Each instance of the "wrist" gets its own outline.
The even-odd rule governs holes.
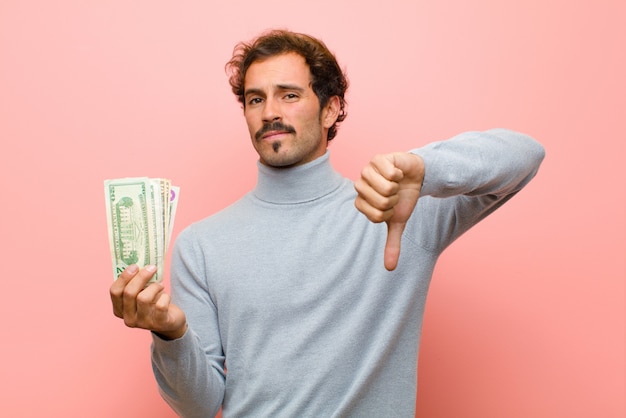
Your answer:
[[[166,341],[170,341],[178,339],[182,337],[186,332],[188,328],[188,324],[186,323],[185,322],[184,326],[178,329],[171,331],[163,331],[159,332],[153,331],[153,333],[161,339]]]

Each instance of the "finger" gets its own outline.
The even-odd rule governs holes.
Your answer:
[[[394,270],[397,266],[400,254],[401,240],[403,232],[405,228],[405,224],[396,222],[388,222],[388,231],[386,244],[384,254],[384,264],[386,269],[390,271]]]
[[[158,296],[158,298],[155,303],[154,318],[155,323],[163,326],[169,322],[169,310],[171,302],[171,298],[169,294],[162,291]]]
[[[399,184],[388,180],[379,175],[374,176],[376,177],[368,178],[361,177],[354,182],[354,187],[358,194],[369,200],[375,201],[377,199],[390,197],[395,195],[399,190]]]
[[[145,287],[156,271],[156,266],[152,265],[149,265],[144,268],[139,270],[133,278],[128,283],[125,287],[122,295],[123,303],[123,315],[125,320],[133,320],[137,314],[137,296]]]
[[[152,283],[141,291],[140,291],[136,298],[138,316],[151,310],[156,303],[160,295],[164,290],[164,286],[160,283]]]
[[[355,181],[355,188],[360,198],[364,200],[364,202],[376,209],[383,211],[389,210],[397,204],[399,197],[397,193],[398,189],[397,183],[391,183],[392,186],[386,188],[384,193],[392,193],[390,194],[382,194],[376,190],[362,179]]]
[[[359,192],[359,188],[365,189],[367,186],[382,196],[390,196],[397,193],[399,187],[397,178],[389,178],[384,174],[378,171],[376,167],[372,165],[368,165],[362,170],[360,179],[355,182],[355,187]]]
[[[135,326],[152,329],[154,328],[154,313],[157,302],[164,292],[164,286],[160,283],[152,283],[141,291],[140,291],[136,298],[136,322]]]
[[[118,277],[113,283],[110,288],[110,295],[113,307],[114,314],[119,317],[123,317],[123,293],[126,286],[131,279],[135,276],[139,269],[137,265],[133,264],[125,269]]]
[[[161,292],[155,305],[154,318],[160,329],[157,331],[162,338],[169,339],[176,339],[182,337],[186,331],[187,327],[186,317],[183,311],[171,302],[171,296],[165,292]]]
[[[383,210],[376,208],[371,205],[361,196],[357,196],[354,202],[355,207],[362,213],[366,216],[368,220],[374,223],[379,223],[384,222],[388,220],[393,216],[394,212],[394,208]]]
[[[390,181],[397,182],[401,181],[404,175],[402,170],[396,166],[394,154],[383,154],[377,155],[370,161],[370,166],[381,176]]]

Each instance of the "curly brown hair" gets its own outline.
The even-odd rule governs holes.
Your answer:
[[[238,100],[245,109],[244,90],[244,82],[246,73],[251,64],[275,56],[293,52],[302,56],[309,67],[312,77],[312,89],[320,101],[320,110],[326,105],[331,97],[338,96],[340,103],[340,111],[336,121],[328,130],[328,141],[332,140],[336,135],[339,123],[347,117],[345,94],[349,84],[346,76],[339,66],[335,57],[322,41],[308,35],[284,30],[273,30],[263,34],[249,43],[241,42],[235,46],[232,58],[225,66],[231,88]]]

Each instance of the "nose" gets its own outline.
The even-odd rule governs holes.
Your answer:
[[[281,119],[280,107],[276,100],[271,98],[267,98],[264,103],[264,106],[262,116],[264,123],[270,123]]]

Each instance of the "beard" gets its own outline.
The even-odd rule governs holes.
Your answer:
[[[320,113],[320,119],[316,120],[305,119],[297,133],[294,126],[286,123],[281,119],[264,123],[257,131],[250,131],[250,136],[262,163],[268,166],[286,168],[302,164],[317,158],[325,152],[323,145],[327,144],[324,137]],[[266,136],[272,132],[281,133],[273,138]]]

